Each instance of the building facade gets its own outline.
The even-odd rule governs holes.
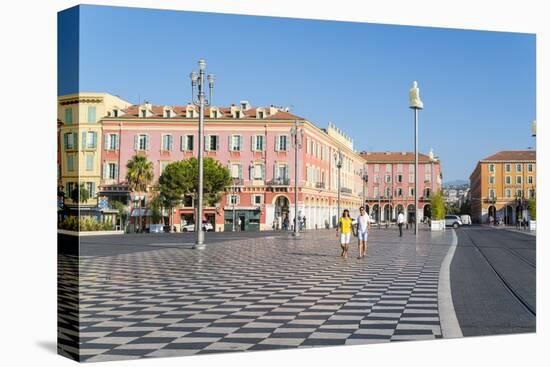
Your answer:
[[[286,220],[291,224],[294,219],[294,184],[298,177],[298,216],[306,218],[306,228],[318,228],[331,227],[337,222],[337,174],[334,156],[339,150],[342,155],[343,164],[340,170],[341,178],[341,208],[348,208],[355,214],[362,201],[360,197],[361,177],[358,172],[363,163],[363,158],[353,150],[353,142],[332,124],[322,130],[308,120],[292,114],[286,109],[279,107],[253,107],[245,100],[237,105],[207,108],[205,112],[205,156],[216,159],[228,168],[232,177],[232,184],[223,195],[221,201],[214,207],[205,207],[205,219],[214,224],[217,231],[230,230],[259,230],[282,228]],[[197,156],[197,134],[198,110],[194,105],[178,106],[163,106],[145,103],[124,108],[112,107],[101,120],[102,131],[100,196],[131,203],[133,199],[126,183],[126,163],[136,154],[144,155],[153,163],[155,184],[168,163]],[[171,214],[172,222],[177,229],[182,223],[195,223],[193,201],[189,198]],[[298,120],[303,130],[302,146],[298,153],[298,175],[295,171],[294,148],[292,142],[291,129]]]
[[[472,220],[478,223],[489,223],[489,219],[500,220],[509,225],[515,224],[517,220],[529,219],[529,213],[527,209],[527,201],[536,194],[536,151],[530,150],[523,151],[501,151],[478,162],[470,177],[470,196],[472,212]]]
[[[66,210],[83,212],[87,210],[92,210],[98,206],[98,194],[101,181],[102,125],[99,120],[106,115],[106,111],[116,108],[126,108],[131,104],[107,93],[79,93],[58,97],[58,117],[57,121],[58,143],[58,191],[63,192],[65,197],[64,204]],[[79,204],[72,201],[70,193],[81,184],[88,190],[89,199]]]
[[[403,212],[408,223],[414,222],[415,209],[414,204],[415,191],[414,166],[415,157],[413,152],[362,152],[361,155],[364,159],[364,170],[367,174],[365,185],[365,199],[366,207],[372,218],[379,222],[388,222],[395,221],[399,211]],[[420,220],[431,216],[431,195],[441,190],[442,182],[441,161],[435,158],[432,151],[429,155],[419,154],[419,202],[416,214]]]

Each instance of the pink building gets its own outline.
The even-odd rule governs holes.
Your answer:
[[[368,181],[365,188],[366,204],[372,217],[381,221],[394,221],[401,210],[406,216],[407,221],[414,221],[414,153],[408,152],[362,152],[361,156],[365,159],[365,167],[368,174]],[[431,151],[429,155],[419,154],[419,206],[417,214],[420,220],[426,217],[431,217],[431,207],[430,202],[432,193],[438,192],[441,188],[442,179],[440,161],[434,157]]]
[[[327,129],[320,129],[308,120],[294,115],[280,107],[251,107],[247,101],[243,101],[238,105],[223,108],[212,107],[207,109],[205,115],[205,156],[213,157],[228,167],[233,178],[233,186],[228,187],[221,200],[215,207],[205,208],[205,216],[208,221],[215,224],[216,230],[232,230],[234,225],[239,230],[260,230],[278,228],[294,221],[294,184],[298,175],[298,216],[305,219],[306,228],[332,227],[336,221],[337,193],[337,172],[334,155],[340,150],[343,159],[341,171],[341,208],[349,208],[354,214],[361,203],[362,181],[360,171],[365,161],[353,148],[353,141],[330,123]],[[107,116],[102,119],[103,143],[101,156],[102,166],[101,195],[126,202],[130,194],[126,183],[126,163],[136,154],[144,154],[154,165],[155,183],[168,163],[197,155],[197,130],[198,112],[195,106],[159,106],[146,103],[119,110],[108,111]],[[194,210],[192,201],[186,198],[182,206],[173,213],[174,223],[178,228],[182,223],[194,223]],[[304,132],[302,146],[298,153],[299,175],[295,173],[294,149],[290,132],[296,121],[301,123]]]

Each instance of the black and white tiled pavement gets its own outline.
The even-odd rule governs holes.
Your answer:
[[[79,334],[68,326],[59,328],[61,353],[87,362],[147,357],[178,356],[208,353],[335,345],[363,344],[407,340],[442,338],[438,309],[438,280],[441,263],[449,248],[451,234],[420,231],[418,241],[408,231],[401,240],[394,231],[381,229],[370,232],[367,259],[356,259],[357,249],[353,242],[348,260],[340,258],[338,245],[333,231],[308,232],[300,240],[273,238],[244,240],[208,246],[204,251],[173,247],[109,256],[81,257],[78,272],[74,271],[76,257],[59,255],[59,270],[65,284],[60,284],[60,325],[69,325],[78,318]],[[79,273],[81,279],[78,283],[80,313],[65,313],[76,300],[69,291]]]

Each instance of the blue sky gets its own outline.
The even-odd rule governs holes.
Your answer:
[[[329,120],[353,136],[356,150],[391,151],[414,150],[413,113],[408,107],[408,92],[413,80],[418,80],[425,109],[420,112],[420,151],[427,152],[431,147],[442,160],[444,181],[468,178],[478,160],[500,150],[524,149],[534,145],[529,126],[535,117],[535,35],[493,32],[265,17],[258,17],[116,7],[80,6],[80,12],[63,12],[59,19],[59,95],[81,91],[109,92],[135,103],[146,100],[156,104],[185,104],[191,99],[188,73],[196,68],[198,58],[206,58],[208,68],[216,77],[214,104],[220,107],[248,99],[253,106],[274,104],[291,107],[291,111],[324,128]],[[80,29],[75,31],[74,18],[80,16]],[[78,63],[73,61],[76,47],[80,49]],[[78,82],[74,77],[77,63],[79,67]]]

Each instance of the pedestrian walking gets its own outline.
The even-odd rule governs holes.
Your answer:
[[[347,259],[349,247],[349,243],[351,238],[352,226],[352,220],[347,209],[345,209],[340,219],[336,230],[337,238],[340,238],[340,243],[342,250],[341,257]]]
[[[285,216],[283,223],[283,229],[286,231],[288,231],[289,225],[289,221],[288,216]]]
[[[404,215],[402,211],[400,211],[397,218],[397,222],[399,230],[399,236],[402,237],[403,233],[403,225],[405,221],[405,219]]]
[[[360,213],[357,219],[357,228],[358,246],[359,254],[358,259],[366,257],[367,242],[368,236],[368,231],[370,228],[370,216],[366,213],[365,209],[362,205],[359,209]]]
[[[303,222],[303,228],[306,229],[307,229],[306,222],[306,218],[304,215],[302,220]]]

